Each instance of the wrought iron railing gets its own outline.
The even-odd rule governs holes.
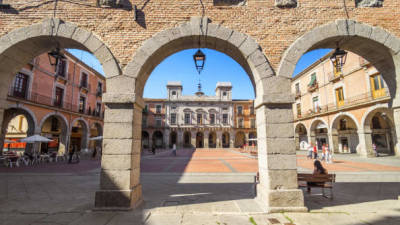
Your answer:
[[[320,106],[315,109],[310,109],[306,111],[304,111],[299,115],[297,115],[297,118],[303,118],[315,115],[333,111],[348,107],[375,101],[384,99],[390,97],[389,92],[390,91],[386,88],[381,92],[382,93],[377,95],[370,91],[354,96],[345,99],[339,104],[335,102]]]

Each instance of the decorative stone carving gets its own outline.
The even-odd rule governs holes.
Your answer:
[[[356,0],[356,7],[382,7],[383,5],[383,1],[385,0]]]
[[[282,8],[290,8],[297,7],[297,0],[275,0],[275,6]]]

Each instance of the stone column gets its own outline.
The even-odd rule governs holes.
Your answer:
[[[233,132],[229,132],[230,135],[229,140],[229,146],[230,148],[234,148],[235,146],[234,147],[235,141],[235,133]]]
[[[328,133],[328,141],[330,149],[332,149],[334,153],[339,153],[339,137],[338,133]]]
[[[245,133],[245,144],[248,144],[249,143],[248,139],[249,141],[249,133],[247,133],[249,132]]]
[[[183,136],[184,132],[182,130],[178,130],[177,133],[177,148],[183,148],[184,140]]]
[[[196,148],[196,136],[197,132],[193,131],[189,131],[191,132],[191,143],[192,147]]]
[[[165,129],[163,133],[164,137],[163,138],[163,143],[164,141],[163,145],[165,149],[169,149],[170,145],[169,147],[170,143],[170,131],[167,129]]]
[[[110,103],[110,99],[114,101],[121,101],[113,96],[108,96],[105,94],[102,99],[106,104],[105,116],[104,120],[103,147],[100,180],[100,190],[96,191],[95,202],[95,207],[101,209],[128,209],[135,208],[142,203],[142,188],[140,182],[140,162],[142,110],[144,105],[143,101],[126,102]]]
[[[261,204],[265,206],[268,212],[293,211],[306,211],[304,204],[303,192],[298,189],[297,176],[296,153],[295,148],[293,122],[292,103],[266,103],[257,105],[257,126],[258,148],[258,157],[260,181],[257,185],[257,199]]]
[[[216,148],[222,148],[222,131],[217,131],[216,134]]]
[[[373,157],[374,155],[372,148],[372,138],[371,134],[373,134],[369,131],[360,131],[360,130],[356,133],[358,133],[359,141],[359,145],[357,148],[357,152],[360,156],[367,157]]]
[[[392,134],[394,146],[394,152],[395,156],[400,156],[400,108],[397,108],[393,109],[394,124],[395,128],[394,126],[395,133]]]
[[[204,131],[204,141],[203,139],[204,144],[204,148],[209,148],[209,131]]]

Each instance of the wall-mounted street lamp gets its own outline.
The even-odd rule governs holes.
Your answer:
[[[11,7],[11,5],[9,4],[5,4],[4,5],[3,0],[0,0],[0,9],[10,9]]]

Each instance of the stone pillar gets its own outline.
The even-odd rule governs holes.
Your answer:
[[[128,209],[135,208],[142,203],[142,188],[140,182],[140,166],[141,130],[143,102],[127,103],[117,103],[107,102],[107,99],[116,99],[105,96],[106,108],[104,122],[103,145],[100,180],[100,190],[96,191],[95,202],[95,207],[101,209]]]
[[[360,130],[356,133],[358,133],[359,141],[359,145],[357,148],[357,152],[360,156],[367,157],[373,157],[374,155],[372,148],[372,138],[371,134],[373,134],[369,131],[360,131]]]
[[[204,143],[204,148],[209,148],[209,131],[204,131],[204,141],[203,139]]]
[[[163,145],[165,149],[169,149],[170,147],[170,131],[167,129],[165,129],[163,133],[164,137],[163,135],[163,143],[164,141]]]
[[[295,148],[293,122],[292,103],[281,103],[269,104],[265,103],[257,107],[257,126],[258,148],[258,158],[260,179],[257,185],[257,199],[261,205],[265,206],[268,212],[295,211],[306,211],[304,204],[303,192],[298,189],[297,176],[296,153]]]
[[[183,148],[184,141],[184,137],[183,136],[184,132],[182,130],[178,130],[177,133],[177,148]]]
[[[249,141],[249,133],[247,133],[249,132],[245,133],[245,144],[248,144],[249,143],[248,139]]]
[[[329,145],[330,149],[332,149],[334,153],[339,153],[339,137],[338,133],[328,133],[328,137]]]
[[[234,148],[235,146],[234,147],[235,141],[235,133],[233,132],[229,132],[230,135],[229,140],[229,146],[230,148]]]
[[[394,146],[394,152],[395,156],[400,156],[400,108],[395,108],[397,109],[393,109],[394,127],[395,132],[391,132],[393,133],[392,135]]]
[[[196,148],[196,136],[197,132],[193,131],[191,131],[191,144],[193,148]]]
[[[216,134],[216,148],[222,148],[222,131],[217,131]]]

